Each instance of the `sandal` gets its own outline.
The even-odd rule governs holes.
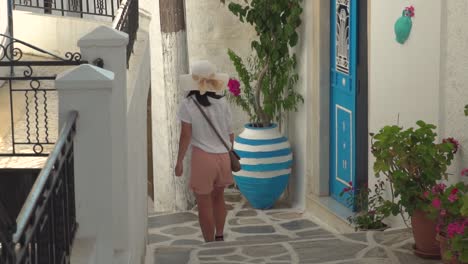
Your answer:
[[[224,236],[222,235],[218,235],[220,236],[215,236],[215,241],[224,241]]]

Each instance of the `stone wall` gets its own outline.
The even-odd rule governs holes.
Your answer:
[[[449,172],[456,176],[450,178],[452,182],[460,179],[460,172],[464,167],[468,167],[468,117],[464,117],[464,105],[468,104],[468,55],[466,51],[468,50],[468,25],[466,22],[466,11],[468,7],[468,2],[463,0],[452,0],[448,1],[443,1],[442,8],[441,62],[440,93],[439,132],[441,137],[453,137],[460,142],[461,148]]]

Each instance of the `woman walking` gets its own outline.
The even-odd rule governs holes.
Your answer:
[[[231,113],[229,106],[225,98],[220,95],[226,87],[229,79],[228,75],[216,73],[216,67],[207,61],[200,61],[192,64],[191,74],[180,76],[180,83],[182,88],[190,93],[181,103],[179,107],[178,117],[181,122],[181,131],[178,156],[175,171],[175,175],[179,177],[183,174],[183,161],[187,150],[190,144],[192,148],[190,187],[195,194],[198,206],[199,222],[205,241],[224,241],[224,226],[227,213],[224,198],[224,189],[233,183],[229,153],[226,147],[228,143],[232,146],[234,139],[232,128]]]

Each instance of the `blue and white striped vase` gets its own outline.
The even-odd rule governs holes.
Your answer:
[[[234,149],[242,159],[240,161],[242,169],[238,172],[234,172],[234,179],[241,192],[255,209],[267,209],[272,208],[274,204],[279,198],[286,188],[290,177],[293,158],[290,144],[287,138],[281,135],[276,125],[266,128],[257,128],[250,125],[246,125],[244,130],[235,140],[234,145]]]

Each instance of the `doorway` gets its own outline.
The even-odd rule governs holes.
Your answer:
[[[360,186],[368,181],[368,126],[367,85],[368,81],[367,42],[367,0],[332,0],[331,4],[330,21],[330,177],[330,194],[333,198],[346,206],[350,206],[347,202],[347,195],[341,195],[344,189]]]

